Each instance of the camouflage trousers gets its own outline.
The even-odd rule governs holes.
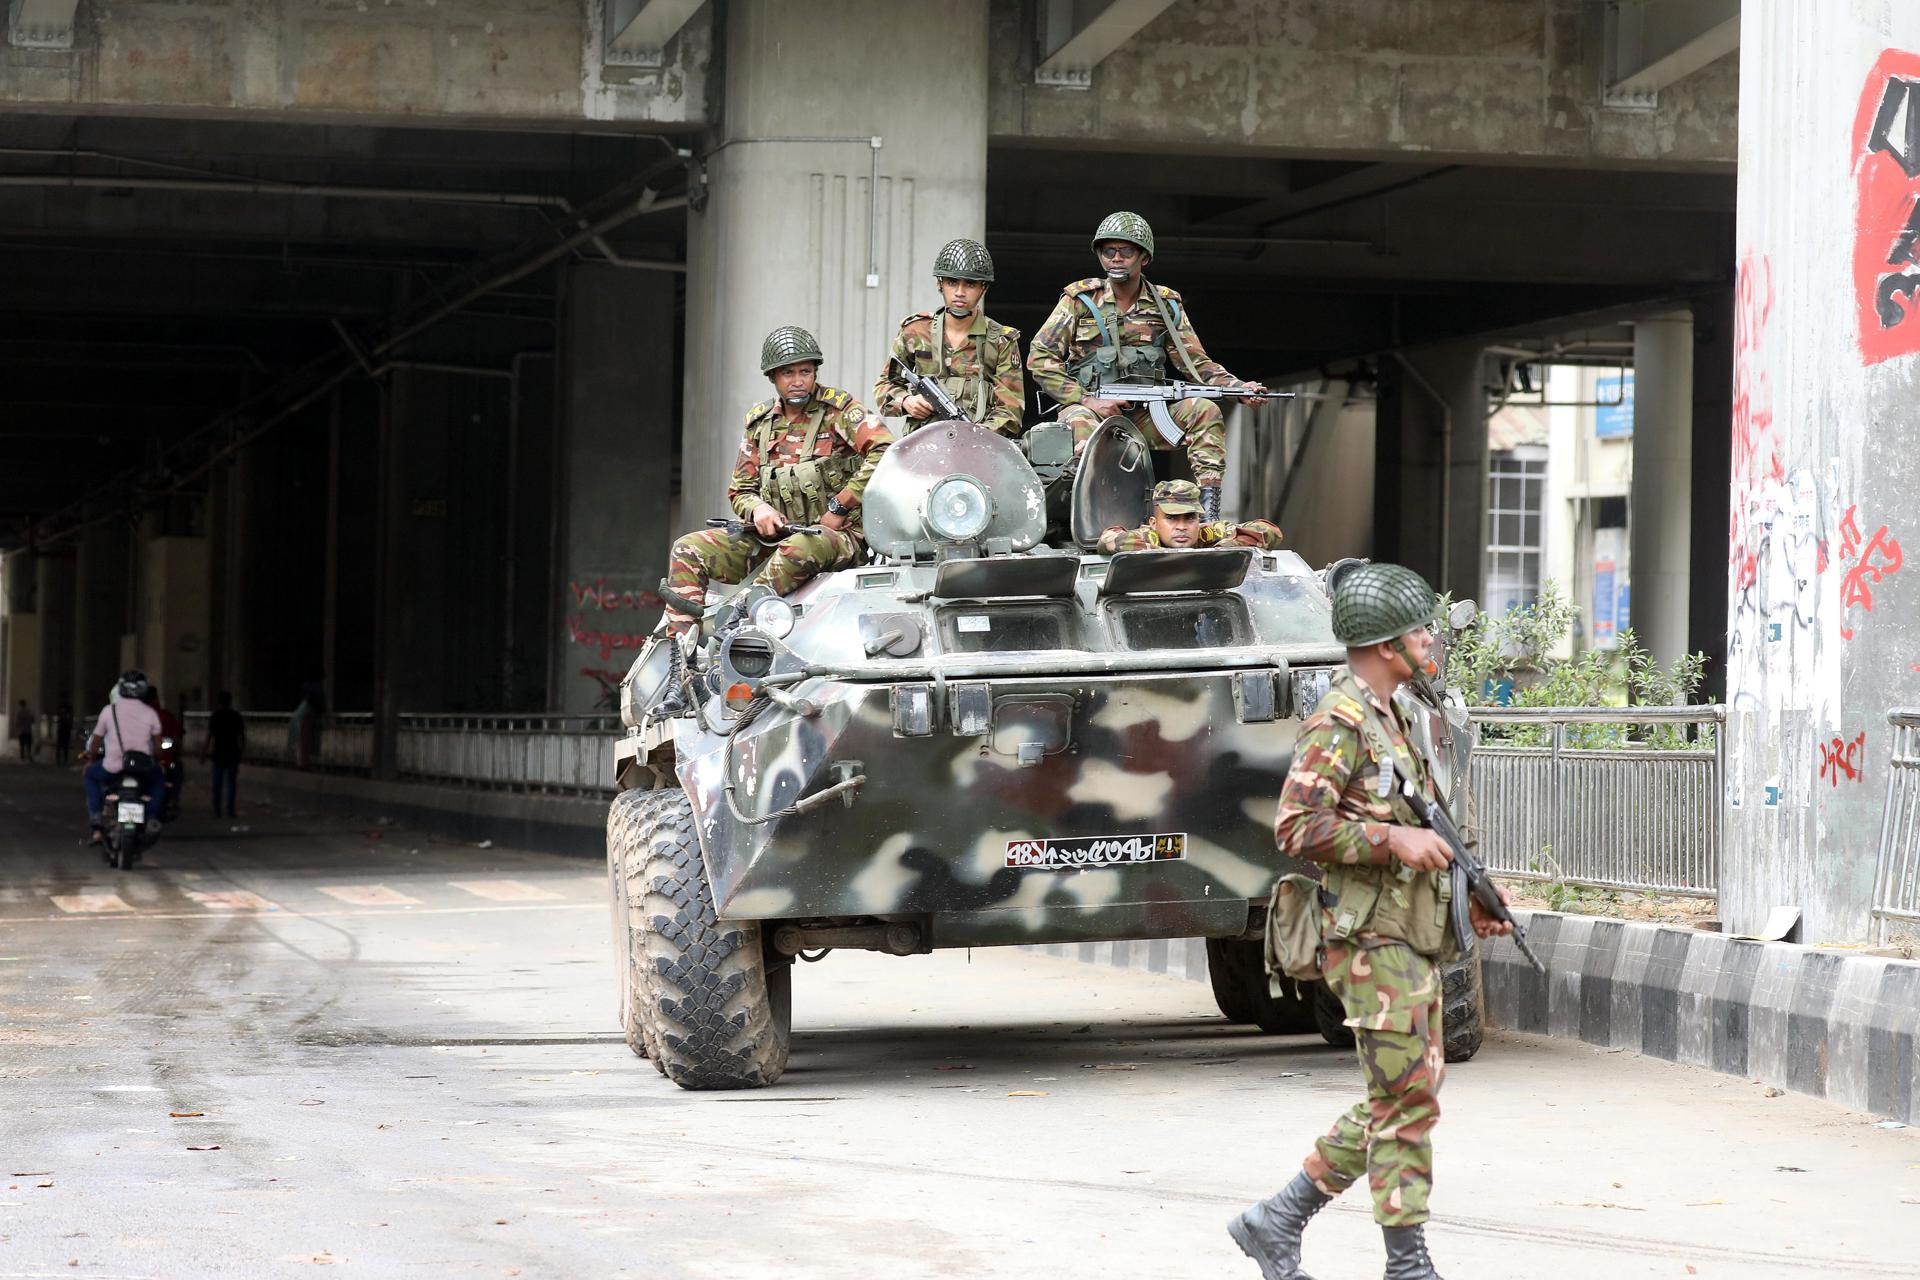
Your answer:
[[[1196,483],[1208,487],[1220,485],[1225,467],[1225,434],[1223,413],[1214,401],[1195,398],[1176,402],[1168,407],[1173,420],[1183,433],[1186,456]],[[1062,408],[1058,420],[1071,427],[1076,457],[1104,420],[1082,404],[1072,404]],[[1148,408],[1139,407],[1119,415],[1130,420],[1150,447],[1161,451],[1168,447],[1152,421]]]
[[[709,580],[730,584],[744,582],[759,569],[758,577],[782,595],[788,594],[820,572],[851,566],[863,560],[864,544],[856,532],[825,530],[817,534],[794,534],[770,547],[749,534],[731,535],[723,528],[708,528],[684,535],[672,544],[667,584],[670,591],[691,603],[704,604]],[[695,621],[669,606],[666,612],[669,625],[677,630]]]
[[[1327,942],[1324,975],[1329,987],[1341,1000],[1356,1038],[1358,1056],[1367,1082],[1368,1098],[1340,1117],[1303,1162],[1303,1169],[1322,1192],[1335,1196],[1365,1175],[1370,1183],[1376,1221],[1385,1227],[1425,1223],[1432,1178],[1432,1131],[1440,1116],[1438,1096],[1444,1073],[1442,984],[1438,965],[1400,942],[1382,939],[1369,948],[1353,942]]]

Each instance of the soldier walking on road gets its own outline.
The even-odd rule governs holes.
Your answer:
[[[1147,220],[1130,211],[1110,214],[1097,230],[1092,243],[1103,274],[1069,284],[1032,342],[1027,365],[1038,386],[1063,407],[1058,419],[1071,427],[1077,454],[1107,418],[1124,413],[1150,446],[1162,443],[1143,408],[1129,410],[1125,401],[1092,398],[1092,388],[1112,378],[1164,382],[1177,370],[1190,382],[1264,390],[1260,383],[1242,384],[1204,352],[1178,292],[1147,282],[1143,271],[1153,259],[1154,238]],[[1171,405],[1171,416],[1184,435],[1186,457],[1202,494],[1203,514],[1210,521],[1218,518],[1219,490],[1225,467],[1225,429],[1220,409],[1209,400],[1190,398]]]
[[[920,375],[936,380],[972,420],[1004,436],[1017,437],[1023,430],[1024,384],[1018,331],[990,319],[984,312],[984,297],[995,276],[992,260],[984,246],[970,239],[954,239],[936,255],[933,270],[944,303],[938,311],[913,313],[902,322],[872,393],[878,413],[910,418],[909,431],[932,418],[937,408],[925,397],[912,393],[895,362],[906,365]]]
[[[1232,546],[1278,549],[1284,537],[1277,525],[1264,519],[1237,523],[1225,521],[1203,522],[1200,488],[1191,481],[1171,480],[1158,483],[1152,493],[1152,512],[1146,524],[1130,529],[1117,525],[1104,530],[1096,546],[1102,554],[1159,548],[1180,549]]]
[[[1439,835],[1419,825],[1400,788],[1404,779],[1429,798],[1438,798],[1428,766],[1392,696],[1406,682],[1423,681],[1437,602],[1428,584],[1409,568],[1373,563],[1349,571],[1333,590],[1333,635],[1348,648],[1348,665],[1302,728],[1279,804],[1275,836],[1282,851],[1320,865],[1325,877],[1318,907],[1323,978],[1348,1013],[1368,1093],[1318,1141],[1291,1182],[1279,1194],[1246,1210],[1227,1227],[1240,1249],[1259,1264],[1264,1280],[1311,1280],[1300,1268],[1302,1234],[1311,1216],[1365,1175],[1387,1249],[1386,1280],[1439,1280],[1423,1241],[1432,1175],[1431,1133],[1438,1120],[1444,1058],[1441,965],[1456,948],[1448,922],[1450,849]],[[1475,904],[1469,919],[1480,938],[1511,932]]]
[[[759,568],[766,584],[784,596],[820,572],[852,566],[865,554],[859,507],[869,478],[893,439],[881,418],[870,414],[846,392],[817,384],[817,370],[824,357],[815,337],[803,329],[790,326],[775,329],[763,343],[761,364],[777,395],[750,408],[727,496],[732,510],[761,536],[712,527],[688,534],[673,543],[663,594],[667,599],[666,622],[676,636],[696,625],[708,582],[739,583]],[[821,532],[784,534],[790,525],[817,525]]]

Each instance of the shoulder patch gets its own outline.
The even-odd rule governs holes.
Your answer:
[[[1171,302],[1178,302],[1183,301],[1181,294],[1176,290],[1170,287],[1155,284],[1155,287],[1160,293],[1164,297]]]
[[[773,406],[773,401],[762,401],[754,404],[747,412],[747,422],[750,424],[765,415]]]
[[[929,321],[933,318],[933,312],[921,312],[910,314],[902,320],[899,327],[903,330],[918,322]]]
[[[1327,716],[1332,721],[1350,729],[1359,730],[1364,723],[1365,713],[1360,703],[1345,693],[1331,692],[1323,698],[1316,711]]]
[[[1090,292],[1096,293],[1102,289],[1106,283],[1105,277],[1090,277],[1075,282],[1065,287],[1062,292],[1062,297],[1071,297],[1078,294]]]
[[[819,387],[816,392],[817,397],[830,406],[841,410],[852,403],[852,397],[846,392],[840,389],[831,387]]]

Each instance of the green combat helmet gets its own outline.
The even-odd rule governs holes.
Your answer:
[[[1154,255],[1154,241],[1151,227],[1145,219],[1136,213],[1119,211],[1110,214],[1101,222],[1093,238],[1093,248],[1097,251],[1100,243],[1109,240],[1119,240],[1137,245],[1149,256]]]
[[[1395,563],[1370,563],[1352,569],[1339,579],[1332,596],[1332,629],[1336,640],[1352,649],[1390,641],[1412,672],[1412,682],[1422,691],[1432,696],[1427,673],[1416,664],[1401,638],[1412,629],[1432,621],[1439,603],[1430,586],[1417,572]]]
[[[795,326],[783,326],[771,332],[764,340],[761,355],[762,374],[770,373],[776,368],[803,361],[823,362],[823,354],[817,341],[810,332]]]
[[[933,264],[933,273],[936,279],[958,279],[991,284],[995,278],[992,259],[986,248],[977,241],[962,238],[951,241],[941,249]]]

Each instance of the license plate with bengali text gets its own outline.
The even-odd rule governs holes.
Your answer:
[[[1007,841],[1005,866],[1012,869],[1056,871],[1131,866],[1186,859],[1186,833],[1159,833],[1049,839],[1023,839]]]
[[[144,824],[146,819],[145,806],[142,802],[134,801],[121,801],[118,806],[118,822],[125,823]]]

